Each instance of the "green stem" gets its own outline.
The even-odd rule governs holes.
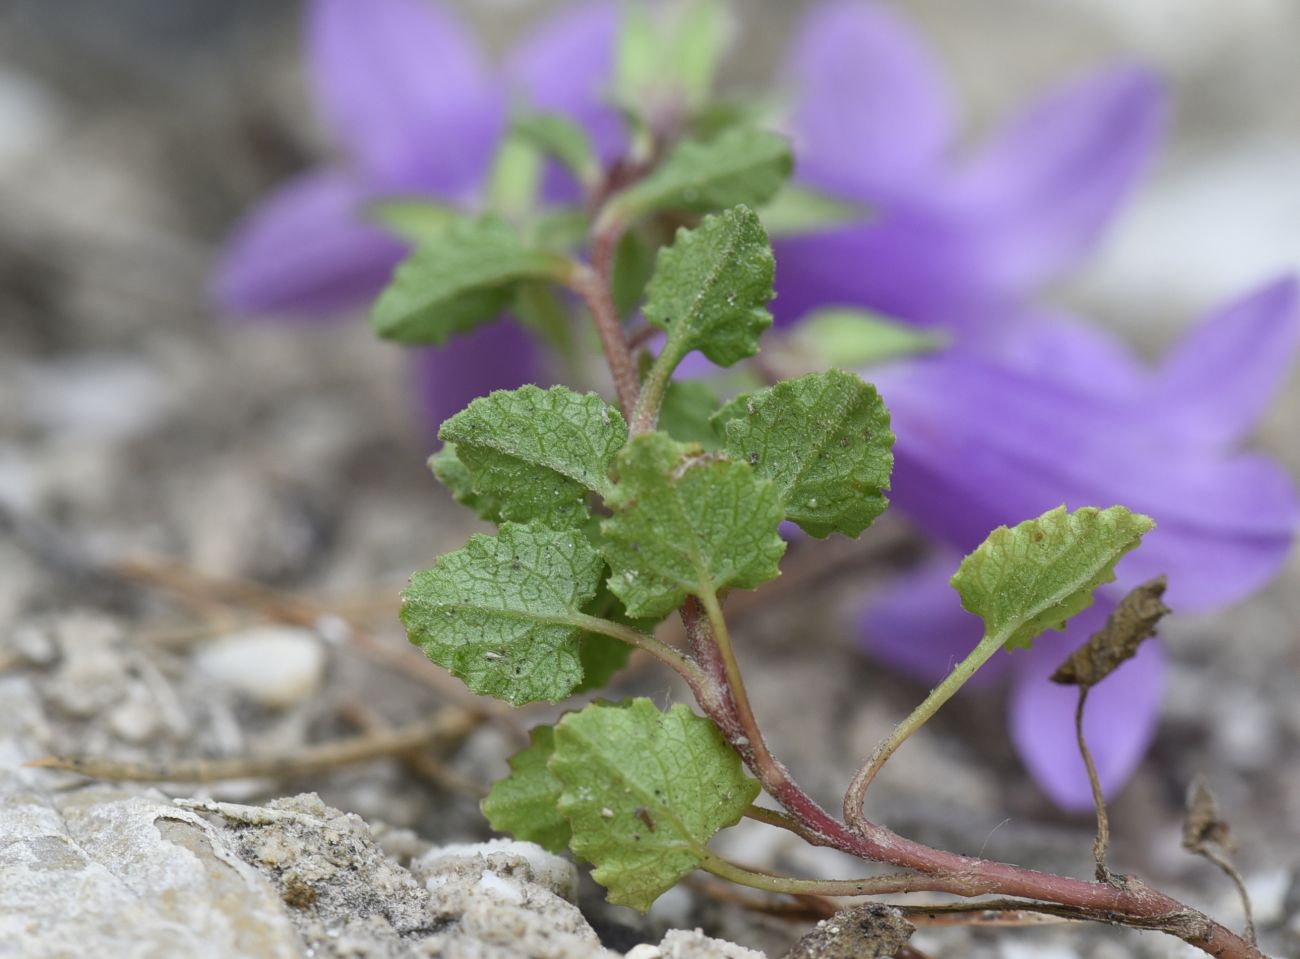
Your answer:
[[[837,897],[900,893],[927,888],[926,877],[909,875],[890,875],[851,880],[827,880],[805,879],[776,875],[743,867],[714,853],[706,851],[700,866],[705,871],[738,884],[769,892],[796,895],[813,895]]]
[[[1005,638],[1000,635],[984,636],[976,647],[923,701],[908,717],[896,726],[888,738],[880,744],[855,776],[844,796],[844,820],[864,835],[871,827],[863,812],[863,805],[867,789],[879,770],[890,757],[913,733],[927,722],[1003,645]]]
[[[566,617],[566,621],[587,631],[604,635],[645,651],[683,677],[694,690],[702,688],[707,682],[706,676],[697,664],[684,656],[677,650],[653,636],[624,625],[597,617],[579,613]]]
[[[660,409],[674,373],[682,358],[670,337],[648,372],[641,386],[640,392],[630,418],[629,427],[630,436],[634,436],[652,431],[656,428]]]

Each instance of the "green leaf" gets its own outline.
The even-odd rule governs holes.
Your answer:
[[[687,595],[706,596],[727,587],[752,588],[776,576],[785,544],[776,531],[784,510],[774,485],[758,477],[748,465],[705,452],[697,445],[679,444],[660,431],[635,437],[615,460],[616,485],[606,501],[615,515],[603,523],[604,551],[612,571],[609,584],[631,616],[660,618],[681,604]]]
[[[546,390],[530,385],[511,391],[497,391],[475,400],[464,410],[442,424],[440,438],[455,445],[457,458],[469,474],[472,489],[498,507],[502,519],[523,522],[537,521],[556,527],[579,525],[589,512],[585,497],[590,490],[605,495],[609,489],[608,472],[615,455],[626,440],[627,430],[621,414],[594,393],[578,394],[560,385]]]
[[[831,308],[813,312],[801,320],[790,338],[790,345],[818,366],[859,367],[903,357],[931,352],[944,348],[949,340],[944,334],[922,329],[868,312],[849,308]]]
[[[553,207],[538,212],[526,221],[523,227],[523,235],[527,245],[566,254],[585,244],[590,223],[588,215],[580,207]]]
[[[1121,557],[1139,544],[1142,536],[1156,525],[1150,518],[1117,505],[1103,510],[1088,506],[1070,513],[1062,506],[1010,528],[997,527],[979,547],[964,559],[951,582],[962,598],[963,607],[984,619],[986,637],[997,636],[1007,648],[1027,647],[1047,628],[1062,630],[1068,619],[1090,606],[1094,589],[1114,579],[1114,567]]]
[[[643,311],[648,322],[668,332],[661,362],[675,363],[696,348],[717,365],[729,366],[758,352],[758,340],[773,320],[765,305],[772,299],[775,263],[768,239],[755,212],[742,206],[705,218],[695,230],[680,229],[673,244],[659,251],[655,271],[646,289],[647,301]]]
[[[400,239],[416,244],[439,237],[465,217],[464,213],[451,206],[430,201],[429,200],[387,200],[372,204],[368,210],[369,218],[396,235]]]
[[[639,698],[621,706],[597,703],[564,717],[556,726],[550,769],[562,787],[558,808],[572,825],[571,850],[594,865],[593,878],[609,890],[609,901],[646,911],[656,898],[702,862],[707,842],[716,831],[736,823],[760,791],[758,783],[744,774],[738,755],[725,743],[715,725],[680,704],[661,714],[649,699]]]
[[[596,594],[604,566],[597,552],[579,531],[559,531],[506,523],[496,536],[475,535],[464,548],[442,556],[434,568],[416,573],[402,595],[401,619],[412,642],[420,645],[431,660],[458,677],[475,693],[493,695],[514,705],[541,700],[559,701],[581,682],[580,643],[583,621],[581,609]]]
[[[490,207],[497,212],[512,219],[525,217],[534,207],[543,172],[543,156],[536,146],[526,138],[512,132],[504,138],[496,154],[488,177],[487,194]]]
[[[671,5],[663,5],[652,13],[647,4],[638,1],[624,4],[618,39],[614,92],[616,101],[628,109],[639,111],[650,105],[665,104],[679,111],[703,103],[711,92],[717,68],[732,33],[728,9],[718,0],[688,0]]]
[[[618,313],[621,317],[630,314],[641,301],[646,285],[654,271],[657,253],[660,245],[653,240],[648,230],[633,230],[624,234],[616,248],[612,268],[612,293]]]
[[[787,184],[773,199],[758,211],[765,227],[771,236],[786,237],[821,232],[840,226],[861,222],[866,219],[866,211],[848,201],[840,200],[801,185]]]
[[[584,672],[583,682],[574,690],[575,694],[605,687],[614,675],[626,666],[631,654],[631,646],[601,633],[590,632],[583,635],[581,655]],[[652,633],[656,624],[653,620],[639,620],[628,617],[617,597],[607,588],[608,569],[596,596],[583,611],[594,617],[614,622],[644,633]]]
[[[758,392],[737,397],[714,417],[714,424],[723,437],[723,449],[734,459],[748,462],[759,476],[772,480],[782,497],[786,516],[814,537],[823,538],[834,530],[855,538],[888,506],[883,492],[888,489],[893,462],[889,414],[874,387],[847,371],[812,373]]]
[[[520,114],[513,120],[512,133],[542,152],[553,156],[570,171],[580,183],[590,185],[598,181],[601,175],[600,163],[585,131],[578,125],[562,115],[549,113]]]
[[[709,419],[721,405],[718,396],[707,384],[697,380],[672,380],[667,388],[659,415],[659,428],[678,441],[698,443],[706,449],[717,449],[719,440]]]
[[[515,754],[509,761],[511,774],[495,783],[480,806],[491,827],[498,832],[508,832],[517,839],[536,843],[552,852],[562,852],[567,848],[572,834],[569,822],[557,807],[562,787],[547,765],[554,751],[554,731],[551,725],[538,725],[531,730],[529,746]]]
[[[479,493],[474,490],[470,472],[460,460],[454,444],[446,443],[441,450],[429,457],[428,464],[435,475],[449,490],[456,501],[472,510],[483,519],[498,523],[502,521],[500,502],[493,496]]]
[[[511,226],[494,219],[471,220],[461,219],[439,235],[428,238],[398,267],[390,284],[381,294],[372,311],[371,320],[375,332],[384,337],[410,343],[445,343],[450,337],[490,321],[509,305],[519,282],[526,280],[562,280],[569,268],[566,259],[558,254],[525,246]]]
[[[659,210],[705,213],[742,204],[758,207],[772,199],[788,179],[793,163],[789,143],[780,136],[753,128],[731,128],[708,142],[683,141],[655,172],[610,200],[600,219],[612,218],[627,224]]]

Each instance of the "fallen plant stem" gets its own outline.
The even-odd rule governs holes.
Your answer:
[[[433,745],[443,745],[458,741],[478,725],[478,719],[472,713],[453,707],[445,707],[429,717],[403,726],[310,746],[290,754],[221,759],[150,763],[91,756],[51,756],[27,762],[25,766],[73,772],[94,779],[140,782],[179,782],[202,783],[251,778],[291,778],[311,775],[339,767],[381,758],[398,756]]]
[[[487,793],[487,789],[480,784],[472,781],[432,755],[424,748],[418,748],[400,755],[402,762],[415,773],[432,784],[447,791],[461,793],[481,800]],[[394,727],[374,711],[359,702],[353,702],[344,705],[341,711],[345,717],[369,734],[391,732]]]

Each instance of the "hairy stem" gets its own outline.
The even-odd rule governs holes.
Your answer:
[[[602,274],[601,268],[576,263],[570,274],[569,287],[582,297],[591,312],[624,416],[630,418],[639,391],[638,380],[632,358],[613,297],[607,275]]]
[[[650,368],[643,383],[630,420],[629,429],[632,436],[652,431],[656,428],[660,410],[674,371],[681,360],[670,339],[666,344]]]
[[[572,624],[588,631],[604,635],[645,651],[678,674],[695,690],[708,684],[708,677],[698,664],[684,656],[676,649],[653,636],[615,622],[584,614],[578,614],[567,618]]]
[[[926,877],[904,875],[874,877],[852,880],[803,879],[778,875],[741,866],[714,853],[707,853],[700,867],[706,871],[741,885],[769,892],[796,895],[815,895],[837,897],[847,897],[915,891],[919,883],[924,886]]]
[[[850,783],[844,798],[844,820],[864,835],[869,826],[862,809],[868,787],[883,765],[910,736],[923,725],[1002,647],[1002,636],[986,636],[977,646],[925,699],[908,717],[896,726],[888,738],[878,746]]]

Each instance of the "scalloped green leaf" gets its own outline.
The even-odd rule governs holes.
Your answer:
[[[557,701],[569,695],[583,679],[580,644],[584,630],[582,608],[595,596],[605,568],[600,556],[579,530],[560,531],[507,523],[494,535],[475,535],[464,548],[441,556],[434,568],[416,573],[402,594],[401,619],[412,643],[419,644],[430,659],[464,681],[473,692],[498,697],[514,705],[542,700]]]
[[[737,822],[759,792],[759,784],[744,773],[739,757],[725,742],[716,726],[680,703],[662,714],[649,699],[639,698],[622,705],[596,703],[564,717],[555,727],[554,751],[548,768],[562,786],[558,806],[572,827],[571,851],[594,865],[593,878],[609,890],[609,901],[646,911],[656,898],[702,862],[708,840],[718,831]]]
[[[782,136],[751,127],[734,127],[707,141],[685,141],[678,145],[655,172],[610,200],[601,218],[629,223],[659,210],[706,213],[740,205],[759,207],[776,196],[792,172],[793,160],[790,145]]]
[[[500,503],[491,496],[479,493],[474,490],[470,472],[460,460],[456,451],[455,444],[447,443],[438,452],[429,457],[427,462],[437,479],[445,485],[457,502],[472,510],[482,518],[490,522],[501,522]]]
[[[1007,649],[1028,648],[1034,639],[1047,629],[1062,630],[1069,619],[1091,605],[1095,589],[1113,580],[1116,563],[1127,553],[1138,546],[1143,535],[1155,527],[1154,520],[1118,505],[1103,509],[1084,507],[1070,513],[1062,506],[1010,528],[998,526],[977,549],[966,557],[950,581],[961,597],[963,607],[984,619],[986,637],[998,636]]]
[[[784,381],[770,388],[737,397],[712,419],[723,440],[723,449],[734,459],[748,462],[759,476],[770,479],[781,494],[786,516],[814,537],[823,538],[835,530],[855,538],[885,509],[893,461],[889,414],[875,388],[849,372],[835,370]]]
[[[633,617],[662,618],[690,595],[704,596],[729,587],[752,588],[778,575],[785,543],[776,531],[784,512],[777,489],[746,465],[703,450],[699,445],[678,443],[661,431],[635,437],[614,461],[615,486],[606,502],[615,514],[602,523],[603,550],[611,569],[609,586]]]
[[[587,493],[608,494],[610,464],[627,439],[627,428],[620,413],[594,393],[580,394],[561,386],[544,389],[528,385],[512,391],[497,391],[472,401],[467,408],[443,423],[438,436],[452,445],[478,505],[496,510],[498,515],[489,518],[520,522],[538,522],[555,527],[577,526],[588,516]]]
[[[371,314],[372,327],[379,336],[408,343],[444,343],[453,335],[464,333],[494,319],[510,304],[519,282],[527,280],[562,280],[570,267],[563,255],[526,246],[514,228],[499,219],[461,219],[427,238],[396,269],[393,278],[377,300]]]
[[[653,275],[646,288],[646,302],[643,312],[648,322],[669,333],[662,353],[674,364],[693,350],[699,350],[713,362],[725,367],[758,353],[758,340],[773,320],[765,305],[772,299],[775,262],[768,239],[758,216],[748,207],[738,206],[704,219],[694,230],[680,228],[672,245],[659,250]]]
[[[491,827],[498,832],[508,832],[517,839],[536,843],[553,852],[562,852],[567,848],[572,834],[569,823],[558,807],[562,786],[547,766],[554,750],[554,731],[551,725],[538,725],[530,731],[530,745],[509,759],[510,775],[496,782],[482,802],[481,808]]]

